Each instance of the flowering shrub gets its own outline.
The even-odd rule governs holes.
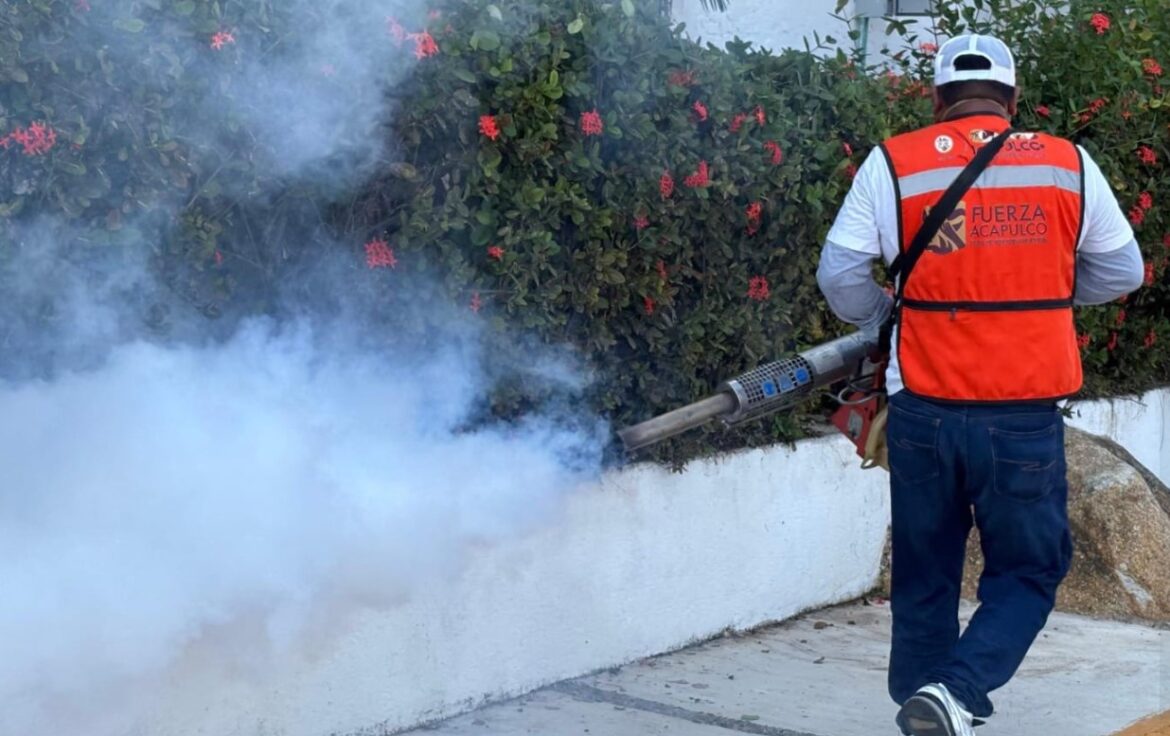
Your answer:
[[[147,251],[164,284],[206,314],[223,318],[273,308],[277,286],[308,271],[318,250],[343,243],[355,292],[370,296],[371,331],[387,339],[428,333],[426,304],[449,303],[494,332],[518,331],[577,347],[597,376],[587,400],[622,425],[706,396],[720,380],[785,352],[824,341],[846,330],[827,310],[814,279],[821,243],[858,166],[877,141],[930,121],[928,65],[940,39],[927,30],[888,69],[863,69],[853,54],[766,53],[736,42],[721,50],[686,42],[648,3],[559,0],[435,1],[426,17],[392,18],[369,32],[399,50],[406,77],[385,81],[396,113],[387,131],[389,158],[363,181],[344,189],[285,184],[258,164],[268,154],[263,133],[225,112],[212,130],[194,130],[189,120],[208,121],[206,106],[231,100],[235,60],[309,42],[289,31],[291,9],[258,1],[143,3],[133,18],[77,0],[41,0],[0,8],[0,143],[0,256],[13,247],[7,226],[47,215],[68,219],[93,243],[117,243]],[[949,34],[970,27],[999,31],[1018,51],[1024,93],[1018,126],[1073,137],[1089,149],[1116,188],[1149,262],[1146,287],[1125,303],[1078,313],[1090,393],[1123,391],[1165,382],[1170,364],[1170,242],[1167,99],[1162,70],[1170,44],[1170,21],[1154,1],[1103,0],[1062,15],[1053,0],[982,0],[983,12],[943,6],[937,24]],[[677,438],[655,451],[678,461],[706,451],[793,438],[818,407],[726,431],[718,428]],[[39,40],[97,32],[150,37],[148,66]],[[509,418],[542,400],[531,387],[503,376],[489,404],[492,414]],[[127,103],[97,105],[78,92],[88,86],[118,90]],[[316,84],[345,77],[342,61],[321,58]],[[327,2],[298,6],[298,12],[328,14],[336,9]],[[297,238],[325,221],[330,239]],[[279,192],[256,202],[252,191]],[[228,141],[213,149],[199,140]],[[161,105],[157,90],[175,97]]]
[[[383,274],[387,315],[409,296],[413,273],[441,273],[455,303],[475,304],[481,320],[539,333],[547,341],[572,343],[587,355],[599,378],[590,401],[621,425],[705,396],[721,379],[783,352],[823,341],[841,332],[814,284],[821,242],[865,150],[924,110],[920,95],[908,109],[891,109],[884,96],[893,88],[846,76],[847,59],[824,63],[803,51],[771,55],[740,45],[723,52],[686,42],[651,10],[628,13],[619,4],[543,2],[441,3],[442,20],[458,30],[442,39],[440,54],[393,91],[404,103],[393,137],[407,146],[399,155],[419,172],[413,181],[384,172],[344,211],[394,246],[400,266]],[[743,430],[686,436],[660,452],[679,458],[712,446],[728,447],[795,436],[800,417],[788,414]],[[495,400],[495,411],[506,415],[528,405],[522,396]]]

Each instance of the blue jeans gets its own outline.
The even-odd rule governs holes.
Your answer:
[[[890,397],[887,436],[891,474],[892,522],[891,597],[893,628],[888,681],[891,698],[901,705],[922,685],[939,681],[977,717],[990,717],[994,708],[987,694],[1010,681],[1054,607],[1056,590],[1067,573],[1073,554],[1067,514],[1067,491],[1063,419],[1053,403],[1002,406],[935,403],[901,391]],[[978,526],[985,566],[977,588],[980,605],[961,637],[958,614],[966,542],[973,523]]]

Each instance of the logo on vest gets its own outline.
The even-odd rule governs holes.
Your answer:
[[[1005,151],[1024,154],[1037,154],[1046,150],[1046,146],[1037,133],[1031,132],[1016,132],[1010,135],[1004,146]],[[977,145],[985,145],[995,138],[996,132],[980,129],[975,129],[969,132],[970,141]]]
[[[1049,231],[1046,211],[1039,205],[1029,203],[1013,204],[978,205],[968,207],[967,201],[961,201],[943,222],[938,232],[926,247],[927,251],[940,255],[953,253],[969,245],[976,247],[1038,245],[1046,244]],[[924,219],[929,216],[931,208],[927,206],[924,210]]]
[[[950,152],[954,146],[954,141],[949,135],[939,135],[936,139],[934,144],[937,151],[944,154]]]
[[[926,247],[927,251],[941,255],[945,255],[959,250],[966,246],[968,241],[967,214],[967,207],[966,202],[961,200],[956,207],[943,222],[938,231]],[[929,216],[931,208],[925,207],[924,218]]]

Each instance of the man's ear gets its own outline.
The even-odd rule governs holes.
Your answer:
[[[941,121],[942,117],[946,110],[939,94],[938,87],[932,87],[933,114],[936,122]]]

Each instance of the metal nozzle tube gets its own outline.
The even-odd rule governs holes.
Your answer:
[[[722,392],[633,426],[620,430],[618,434],[627,450],[632,451],[655,443],[703,424],[712,419],[732,413],[738,408],[739,403],[735,396],[728,392]]]

